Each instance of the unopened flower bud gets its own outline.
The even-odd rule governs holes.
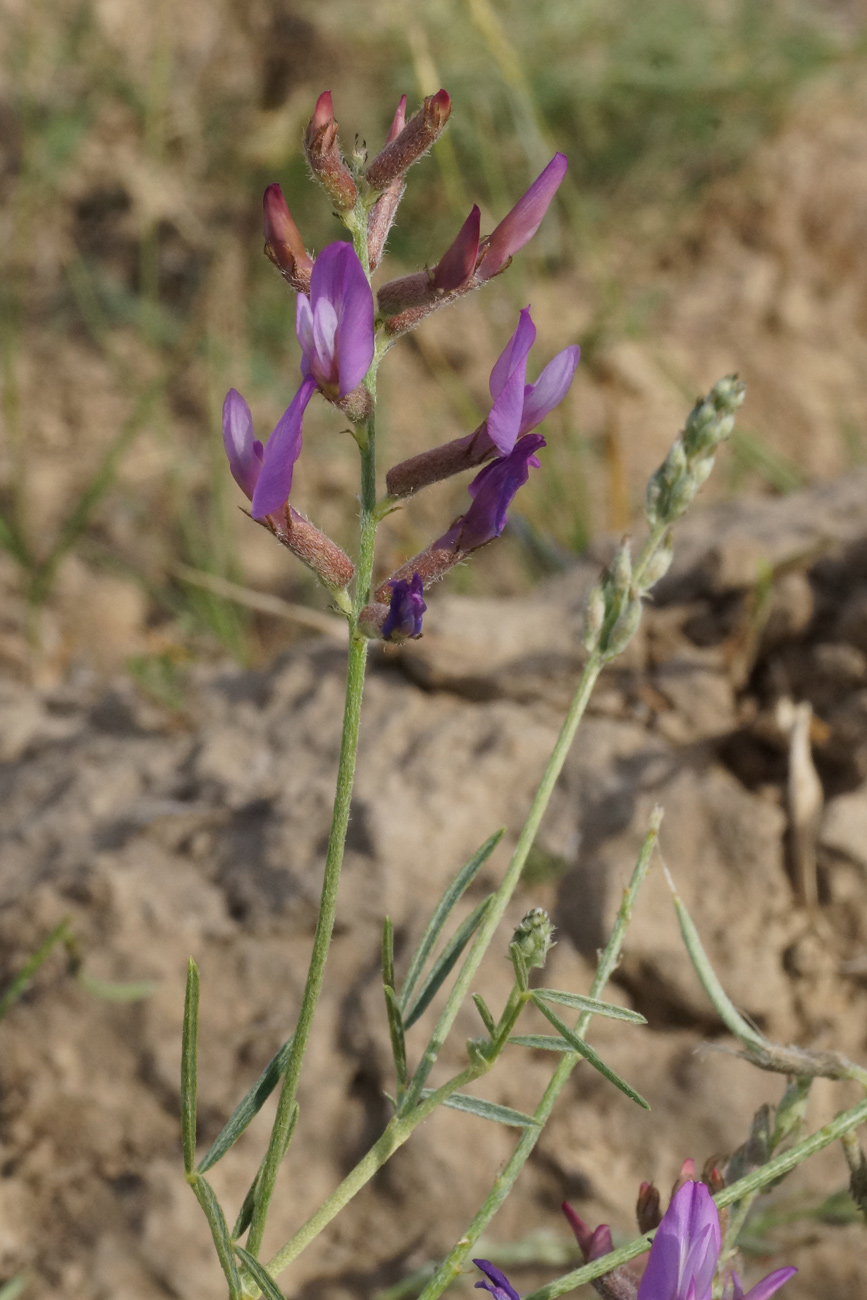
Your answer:
[[[729,413],[734,413],[742,404],[745,398],[746,388],[743,382],[739,381],[736,375],[731,375],[723,378],[715,385],[709,397],[714,403],[718,410],[723,410]]]
[[[263,208],[265,243],[265,252],[291,286],[309,296],[313,260],[306,251],[299,232],[292,218],[279,184],[274,183],[266,188],[263,198]]]
[[[646,567],[641,582],[641,592],[647,591],[663,578],[670,568],[673,557],[673,547],[670,533],[667,533],[664,539]]]
[[[354,207],[358,197],[357,186],[341,155],[337,139],[337,124],[334,120],[331,93],[326,91],[319,97],[313,115],[306,129],[304,143],[308,163],[314,175],[326,191],[337,209],[342,212],[349,211]]]
[[[624,539],[617,551],[609,569],[609,580],[614,593],[619,596],[629,591],[632,578],[632,569],[629,539]]]
[[[519,948],[527,969],[544,967],[548,952],[554,944],[553,936],[554,928],[551,923],[547,912],[541,908],[534,908],[526,914],[514,933],[512,943]]]
[[[427,97],[419,110],[406,124],[396,137],[388,143],[373,161],[367,171],[366,178],[373,190],[384,190],[398,177],[402,176],[410,166],[427,152],[443,131],[451,113],[451,102],[448,93],[442,89],[434,95]]]
[[[708,478],[713,469],[715,461],[715,456],[710,454],[694,462],[691,468],[691,476],[695,485],[694,490],[697,491],[704,483]]]
[[[489,1041],[482,1037],[468,1039],[466,1043],[467,1054],[471,1066],[487,1068],[489,1064],[489,1059],[487,1053],[487,1049],[489,1045]]]
[[[601,585],[596,584],[589,593],[586,601],[584,613],[584,625],[582,639],[583,646],[588,652],[592,652],[598,644],[605,618],[606,610],[606,601]]]
[[[606,660],[614,658],[624,650],[631,640],[638,628],[641,618],[642,608],[640,596],[633,587],[618,617],[606,638],[602,649]]]
[[[660,1194],[657,1188],[651,1183],[644,1181],[640,1185],[636,1206],[636,1216],[639,1232],[643,1234],[655,1230],[661,1221]]]

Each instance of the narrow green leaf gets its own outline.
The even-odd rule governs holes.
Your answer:
[[[401,1010],[405,1011],[412,997],[424,966],[452,910],[496,847],[505,832],[505,828],[501,828],[490,837],[469,860],[446,889],[439,901],[411,960],[409,970],[399,993]]]
[[[445,1107],[475,1115],[479,1117],[511,1126],[525,1129],[538,1127],[538,1121],[531,1116],[520,1111],[465,1094],[456,1091],[442,1103]],[[422,1091],[422,1099],[432,1095],[432,1090],[427,1089]]]
[[[525,959],[519,945],[513,942],[509,947],[509,956],[514,968],[517,985],[521,992],[526,992],[529,986],[528,973]]]
[[[496,1033],[496,1025],[493,1017],[490,1011],[481,995],[476,992],[472,997],[481,1018],[492,1040]]]
[[[563,1053],[575,1050],[561,1036],[543,1035],[531,1035],[512,1035],[507,1041],[511,1044],[534,1049],[553,1051]]]
[[[394,967],[394,936],[393,925],[390,918],[386,916],[383,923],[382,952],[382,977],[384,985],[395,988]]]
[[[235,1250],[253,1279],[260,1288],[267,1300],[285,1300],[285,1297],[263,1265],[253,1256],[241,1246],[236,1245]]]
[[[0,1020],[6,1015],[14,1003],[21,997],[30,981],[54,948],[69,936],[69,920],[64,920],[53,930],[27,960],[19,972],[13,978],[0,998]]]
[[[398,1086],[398,1098],[406,1087],[407,1079],[407,1067],[404,1030],[400,1008],[397,996],[393,988],[386,984],[384,990],[392,1048]]]
[[[159,985],[153,981],[106,981],[95,978],[80,970],[77,976],[78,983],[91,995],[102,1000],[114,1002],[130,1002],[142,1000],[153,995]]]
[[[200,1174],[192,1173],[189,1179],[194,1192],[208,1220],[218,1258],[228,1283],[230,1300],[243,1300],[242,1288],[235,1260],[234,1251],[223,1211],[212,1188]]]
[[[240,1209],[232,1234],[233,1240],[239,1238],[247,1229],[250,1225],[255,1209],[256,1200],[258,1196],[264,1163],[264,1157],[253,1180]],[[298,1117],[299,1110],[297,1102],[293,1108],[288,1128],[284,1154],[291,1140]]]
[[[645,1109],[650,1110],[649,1103],[620,1076],[604,1062],[592,1048],[581,1039],[534,993],[532,997],[533,1002],[575,1051],[627,1096]]]
[[[288,1065],[294,1038],[293,1034],[270,1060],[257,1081],[240,1102],[197,1167],[202,1174],[215,1165],[238,1139],[259,1111],[282,1077]]]
[[[192,1174],[195,1162],[197,1095],[197,1042],[199,991],[199,973],[196,963],[190,957],[186,986],[182,1046],[181,1097],[181,1116],[185,1173]]]
[[[683,903],[676,893],[669,876],[669,881],[683,939],[694,968],[711,1003],[723,1022],[733,1035],[742,1041],[753,1046],[765,1047],[767,1041],[742,1017],[728,997],[713,969],[701,943],[698,933]]]
[[[494,895],[488,895],[474,910],[464,922],[444,949],[435,963],[411,1008],[404,1014],[404,1030],[408,1030],[422,1014],[430,1003],[458,960],[462,951],[481,922]]]
[[[590,996],[551,989],[543,988],[534,990],[535,995],[547,1002],[566,1006],[584,1012],[588,1012],[608,1018],[639,1024],[647,1024],[644,1016],[637,1012]]]

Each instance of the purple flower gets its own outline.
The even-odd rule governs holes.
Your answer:
[[[563,153],[557,153],[552,160],[512,209],[483,243],[481,256],[476,269],[476,280],[483,281],[496,275],[505,268],[512,256],[530,240],[536,232],[551,202],[565,175],[568,164]]]
[[[546,444],[542,435],[530,434],[519,439],[510,453],[493,461],[482,470],[470,484],[468,490],[473,500],[467,512],[456,520],[445,534],[433,544],[432,550],[451,550],[467,554],[481,547],[501,535],[506,523],[507,510],[518,490],[528,480],[530,467],[538,468],[540,463],[535,453]]]
[[[316,259],[311,276],[310,297],[298,296],[296,315],[296,329],[303,353],[302,373],[313,378],[317,386],[330,398],[344,398],[359,385],[367,372],[374,354],[374,321],[372,292],[361,264],[351,245],[339,242],[326,247]]]
[[[251,502],[251,515],[257,520],[278,512],[286,505],[291,489],[294,465],[301,451],[303,413],[315,389],[313,379],[305,379],[294,399],[276,425],[264,451],[261,442],[254,438],[252,418],[248,404],[237,390],[231,389],[225,399],[223,409],[223,439],[232,475]]]
[[[482,1259],[474,1259],[473,1263],[486,1275],[488,1281],[479,1281],[475,1283],[475,1288],[488,1290],[496,1300],[520,1300],[520,1297],[503,1272],[489,1261]]]
[[[687,1181],[676,1192],[656,1232],[645,1269],[638,1290],[638,1300],[711,1300],[713,1278],[720,1252],[721,1240],[718,1211],[707,1187],[702,1183]],[[731,1300],[765,1300],[776,1292],[797,1270],[786,1267],[771,1274],[745,1294],[735,1274],[729,1280]]]
[[[396,580],[391,585],[391,599],[389,611],[382,628],[382,636],[384,640],[401,641],[408,638],[414,638],[421,635],[423,615],[427,607],[423,597],[423,584],[421,576],[416,571],[410,581]]]
[[[501,455],[507,455],[514,447],[518,437],[531,431],[562,401],[571,385],[580,357],[580,348],[576,345],[568,347],[556,355],[543,370],[535,384],[526,384],[526,363],[537,333],[528,308],[521,310],[517,328],[492,369],[490,380],[490,391],[493,402],[486,424],[488,440]],[[479,451],[484,440],[484,434],[479,441]]]

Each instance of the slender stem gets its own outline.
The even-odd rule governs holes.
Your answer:
[[[393,1117],[381,1136],[322,1205],[268,1263],[266,1268],[272,1277],[277,1277],[331,1221],[350,1200],[358,1193],[399,1147],[405,1143],[415,1128],[452,1094],[485,1073],[485,1067],[474,1066],[468,1067],[421,1102],[410,1115]]]
[[[853,1108],[840,1114],[817,1132],[717,1194],[714,1199],[719,1209],[740,1200],[791,1171],[806,1159],[860,1125],[867,1121],[867,1099]],[[530,1293],[524,1300],[554,1300],[603,1275],[645,1252],[650,1246],[653,1234],[647,1234],[608,1254]],[[422,1300],[428,1295],[425,1290]]]
[[[413,1078],[404,1104],[407,1109],[416,1102],[459,1011],[467,997],[472,981],[517,886],[543,817],[602,667],[601,657],[594,651],[588,659],[530,810],[502,882],[493,898],[468,956],[457,979]]]
[[[576,1053],[569,1053],[561,1060],[534,1114],[538,1126],[523,1132],[508,1163],[497,1175],[487,1198],[467,1229],[423,1291],[420,1300],[434,1300],[450,1285],[461,1270],[476,1241],[504,1202],[535,1145],[561,1091],[572,1071],[582,1058]],[[662,816],[661,808],[656,808],[652,816],[649,831],[645,838],[631,879],[625,891],[612,933],[600,959],[591,989],[591,996],[599,998],[619,961],[620,952],[638,892],[648,871],[657,839]],[[584,1012],[580,1017],[575,1030],[577,1036],[584,1039],[592,1017],[592,1012]]]

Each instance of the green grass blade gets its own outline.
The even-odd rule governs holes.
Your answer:
[[[246,1129],[279,1082],[289,1064],[294,1034],[287,1041],[270,1060],[257,1081],[240,1102],[197,1167],[200,1173],[206,1172],[220,1160]]]
[[[458,960],[464,948],[481,922],[493,896],[489,895],[473,911],[446,946],[431,970],[414,1003],[404,1016],[404,1030],[408,1030],[422,1014],[430,1003]]]
[[[538,1127],[538,1122],[531,1116],[517,1110],[465,1094],[456,1092],[447,1098],[442,1104],[446,1107],[474,1115],[481,1118],[511,1126],[525,1129]],[[433,1090],[423,1090],[421,1096],[425,1098],[431,1095]]]
[[[551,989],[543,988],[534,990],[535,995],[547,1002],[562,1005],[584,1012],[588,1012],[608,1018],[639,1024],[647,1024],[646,1018],[638,1012],[585,995]]]
[[[55,947],[69,936],[69,922],[64,919],[47,937],[31,956],[27,960],[19,972],[13,978],[0,999],[0,1020],[6,1015],[12,1006],[22,995],[30,981]]]
[[[109,1002],[131,1002],[146,999],[156,992],[158,985],[155,981],[106,981],[95,978],[82,971],[78,971],[77,982],[92,996]]]
[[[253,1256],[242,1247],[236,1245],[235,1250],[252,1278],[260,1288],[267,1300],[285,1300],[285,1297],[263,1265]]]
[[[4,550],[25,570],[32,571],[34,564],[25,539],[14,523],[6,518],[0,512],[0,549]],[[0,1290],[0,1300],[4,1293]]]
[[[208,1220],[218,1258],[228,1283],[230,1300],[243,1300],[243,1294],[232,1243],[223,1211],[212,1188],[201,1175],[195,1173],[190,1175],[190,1183]]]
[[[447,887],[439,901],[411,960],[409,970],[399,993],[400,1010],[405,1011],[413,996],[424,966],[452,910],[474,878],[497,846],[506,828],[501,828],[487,839]]]
[[[599,1057],[596,1052],[570,1029],[551,1008],[533,994],[532,1001],[558,1031],[574,1051],[578,1052],[584,1059],[628,1097],[644,1109],[650,1110],[649,1103]]]
[[[188,1175],[192,1174],[195,1162],[197,1095],[197,1042],[199,995],[199,973],[196,963],[190,957],[186,986],[182,1043],[181,1095],[181,1115],[184,1161],[185,1170]]]
[[[27,1276],[23,1273],[19,1273],[0,1287],[0,1300],[17,1300],[24,1290],[27,1284]]]

